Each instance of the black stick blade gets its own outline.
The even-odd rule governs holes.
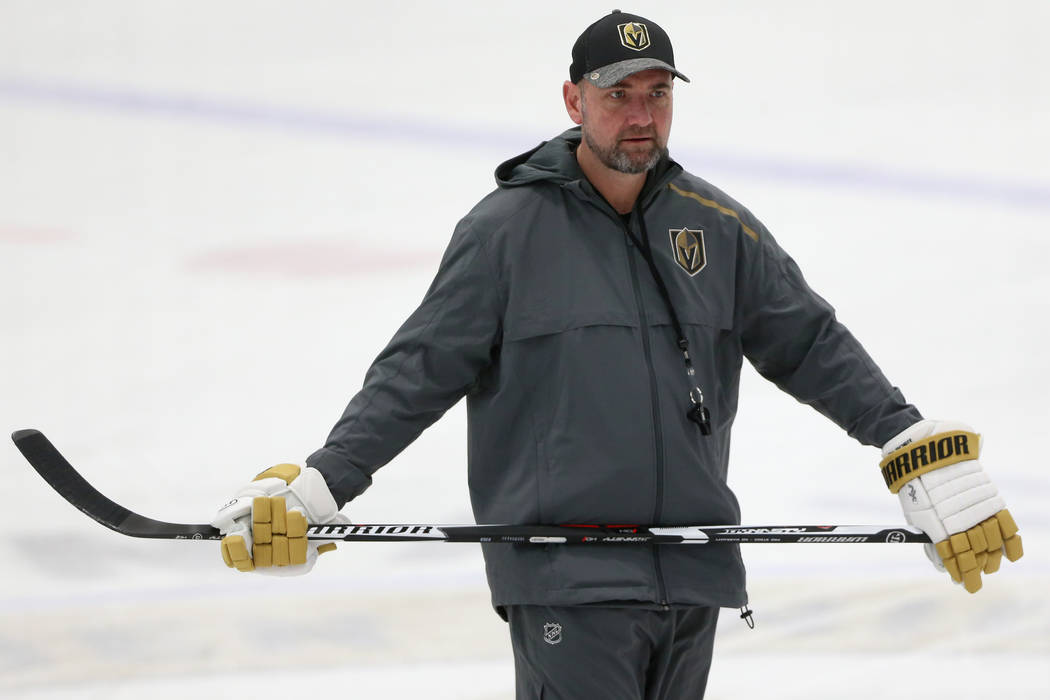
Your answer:
[[[101,493],[82,477],[42,433],[36,429],[17,430],[12,435],[12,440],[30,464],[51,487],[79,510],[106,527],[125,535],[135,537],[166,539],[221,539],[219,531],[208,524],[184,524],[163,522],[139,515],[119,505]]]

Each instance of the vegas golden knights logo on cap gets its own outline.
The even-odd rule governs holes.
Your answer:
[[[706,252],[702,230],[691,230],[687,228],[669,230],[671,244],[675,261],[689,276],[694,276],[706,266]]]
[[[617,25],[622,45],[630,49],[638,51],[642,51],[650,46],[650,38],[645,24],[634,22]]]

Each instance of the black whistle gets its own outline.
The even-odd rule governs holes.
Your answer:
[[[687,416],[690,420],[697,424],[702,435],[707,436],[711,435],[712,431],[709,412],[702,404],[696,404],[688,411]]]

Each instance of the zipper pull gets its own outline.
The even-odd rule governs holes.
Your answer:
[[[687,418],[697,424],[702,435],[707,436],[711,435],[712,430],[709,411],[703,404],[703,395],[699,388],[697,387],[690,391],[690,398],[693,404],[692,408],[687,413]]]
[[[744,620],[750,629],[755,629],[755,623],[753,617],[753,612],[747,604],[741,608],[740,618]]]

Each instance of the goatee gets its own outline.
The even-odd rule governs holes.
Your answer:
[[[583,135],[588,147],[603,165],[613,170],[627,174],[635,174],[644,173],[652,169],[663,158],[668,156],[668,150],[666,146],[657,145],[654,137],[653,147],[645,154],[637,154],[632,156],[618,146],[619,141],[608,147],[602,146],[594,141],[585,129]]]

